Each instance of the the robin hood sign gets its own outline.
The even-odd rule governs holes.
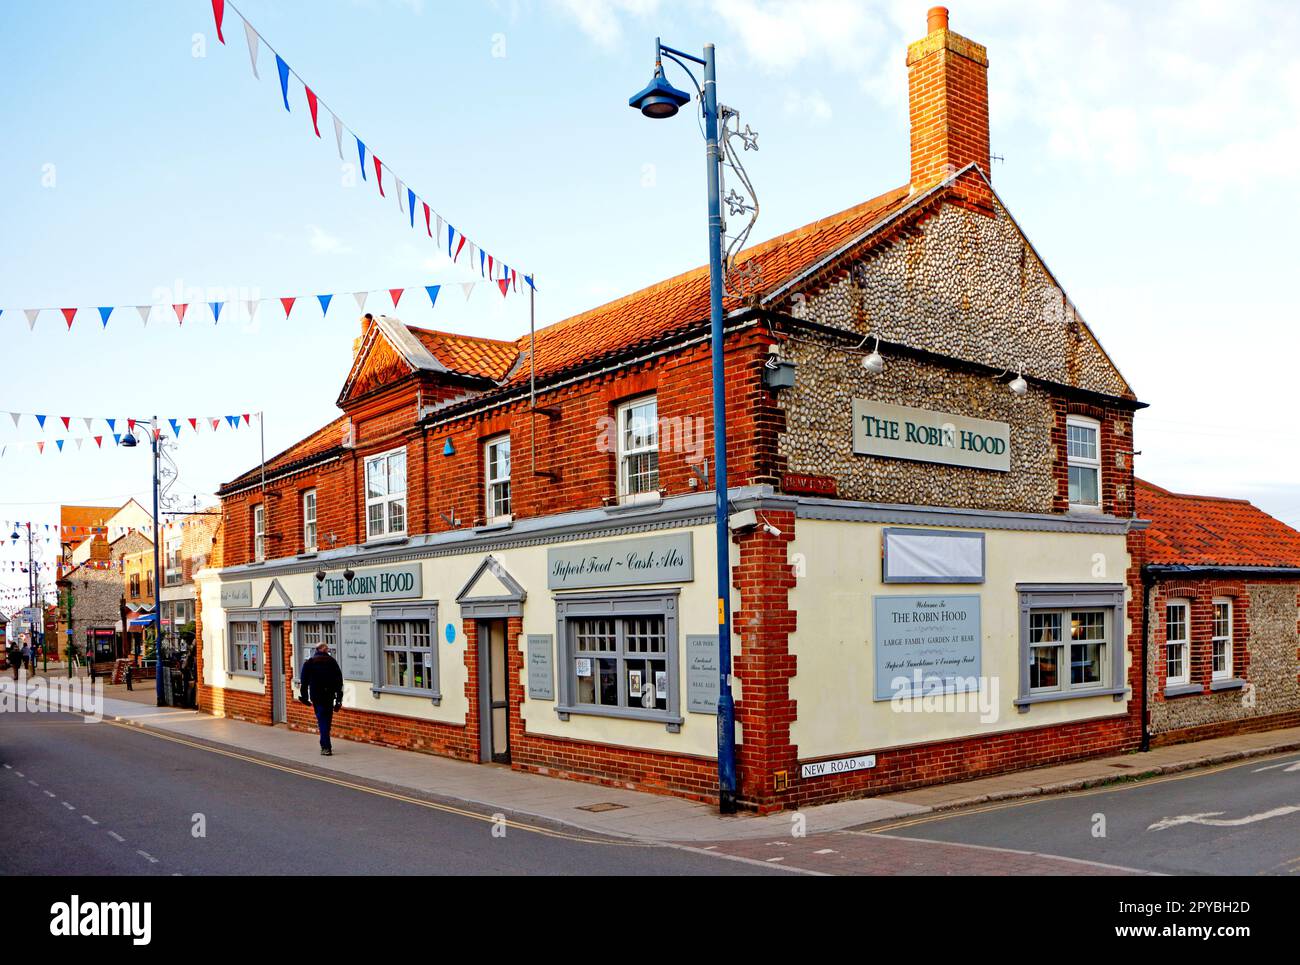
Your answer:
[[[355,571],[349,580],[341,572],[331,572],[315,583],[314,602],[323,603],[362,600],[396,599],[421,596],[421,568],[419,563],[411,564],[398,564]]]
[[[1010,470],[1010,428],[1008,423],[981,419],[948,413],[856,399],[853,403],[853,449],[856,454],[954,465],[1006,472]]]

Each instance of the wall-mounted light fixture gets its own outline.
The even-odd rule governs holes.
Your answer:
[[[323,582],[327,575],[325,570],[323,568],[316,570],[315,577],[318,582]]]
[[[872,333],[872,335],[867,337],[873,337],[875,341],[871,352],[863,357],[862,364],[863,369],[872,374],[878,374],[882,372],[884,367],[884,362],[883,358],[879,352],[879,337],[878,333]],[[865,345],[866,337],[863,338],[862,345]]]
[[[349,582],[352,581],[355,575],[355,571],[348,567],[343,572],[343,576],[345,580]]]
[[[1023,368],[1017,370],[1017,376],[1008,383],[1009,390],[1016,396],[1022,396],[1026,394],[1028,389],[1028,385],[1022,374]]]

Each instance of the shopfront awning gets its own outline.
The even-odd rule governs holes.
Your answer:
[[[157,615],[153,613],[148,613],[141,616],[130,618],[128,622],[128,629],[139,629],[154,626],[157,620]]]

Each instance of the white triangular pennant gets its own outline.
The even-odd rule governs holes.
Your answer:
[[[10,414],[13,421],[15,427],[18,427],[21,417],[22,413],[18,412],[11,412]]]
[[[260,76],[257,69],[258,50],[259,42],[259,36],[254,28],[244,19],[244,27],[249,50],[251,64],[254,76],[260,80]]]
[[[472,294],[475,287],[475,282],[467,282],[460,284],[465,294],[467,301]]]
[[[358,311],[364,311],[364,307],[368,296],[368,292],[354,292],[353,294],[358,306]]]
[[[331,113],[332,117],[340,161],[344,159],[342,143],[343,125],[339,118]]]
[[[92,427],[93,417],[84,417],[83,421],[84,421],[88,433],[92,431]]]
[[[398,207],[400,212],[406,213],[406,209],[404,197],[404,186],[402,181],[395,177],[395,192],[397,196]]]
[[[29,326],[29,330],[34,329],[34,325],[40,313],[41,309],[26,309],[24,310]]]
[[[77,449],[80,450],[84,441],[83,437],[76,437],[74,441],[75,441]]]
[[[143,326],[147,326],[152,307],[151,305],[142,305],[140,306],[136,306],[141,317]]]
[[[259,302],[256,298],[251,300],[247,300],[246,305],[249,322],[252,322],[256,313]]]

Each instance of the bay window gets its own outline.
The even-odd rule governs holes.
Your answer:
[[[1122,584],[1082,584],[1019,584],[1020,601],[1021,675],[1016,705],[1023,713],[1036,702],[1108,695],[1119,701],[1126,694],[1124,630],[1124,588]]]
[[[365,463],[367,534],[367,539],[404,534],[406,530],[406,457],[404,448],[368,457]]]

